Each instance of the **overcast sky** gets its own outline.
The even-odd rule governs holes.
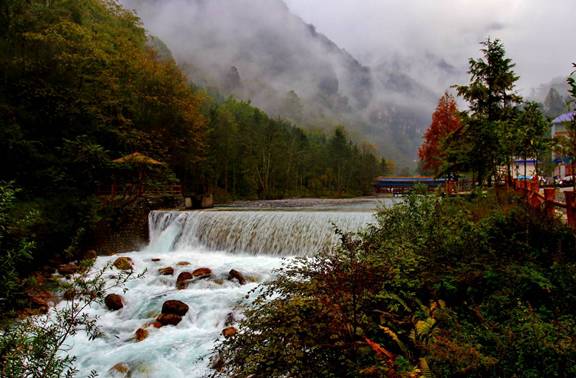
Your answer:
[[[576,0],[285,0],[291,10],[358,58],[365,64],[372,64],[395,54],[420,60],[427,52],[443,57],[447,62],[461,69],[467,68],[467,58],[479,56],[479,42],[489,36],[502,39],[509,55],[516,64],[516,71],[521,77],[519,88],[523,94],[530,88],[549,81],[555,77],[568,75],[571,70],[571,63],[576,61]]]

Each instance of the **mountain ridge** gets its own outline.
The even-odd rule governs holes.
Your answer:
[[[365,66],[351,54],[291,12],[282,0],[167,0],[124,0],[124,5],[135,10],[149,31],[163,40],[169,47],[178,63],[195,83],[214,88],[219,92],[250,101],[272,115],[285,118],[307,127],[331,128],[343,123],[355,139],[369,141],[387,158],[398,160],[400,166],[413,166],[423,130],[427,127],[438,95],[400,70]]]

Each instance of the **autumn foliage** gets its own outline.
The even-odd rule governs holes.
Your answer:
[[[443,140],[451,133],[458,129],[461,125],[455,100],[452,95],[445,93],[440,99],[437,107],[432,117],[432,122],[424,136],[424,141],[418,152],[424,170],[437,174],[441,166],[444,154],[442,147]]]

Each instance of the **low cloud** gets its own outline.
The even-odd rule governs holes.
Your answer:
[[[521,77],[519,88],[523,94],[534,87],[555,77],[568,75],[572,62],[576,62],[576,48],[572,48],[576,26],[573,19],[576,14],[576,0],[431,0],[285,0],[291,10],[308,22],[317,26],[318,30],[326,35],[368,64],[400,57],[415,61],[414,66],[423,65],[416,70],[421,75],[415,79],[441,86],[442,81],[434,83],[426,75],[427,56],[433,55],[442,59],[451,66],[465,72],[468,58],[479,56],[479,42],[489,37],[502,39],[509,55],[517,65],[516,70]]]

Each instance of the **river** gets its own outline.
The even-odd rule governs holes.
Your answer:
[[[242,317],[237,306],[247,300],[246,295],[260,283],[271,278],[274,270],[282,265],[286,257],[312,255],[320,249],[335,245],[339,241],[333,231],[335,226],[345,231],[354,231],[374,221],[373,212],[377,206],[390,206],[391,200],[362,199],[364,200],[298,201],[244,203],[231,207],[202,211],[154,211],[149,216],[150,244],[141,250],[123,254],[133,260],[135,273],[145,272],[141,278],[129,281],[125,286],[112,290],[124,297],[124,308],[113,313],[101,305],[93,305],[87,312],[96,317],[103,336],[90,341],[85,334],[79,333],[68,340],[70,354],[77,356],[78,377],[86,377],[92,369],[102,376],[125,376],[120,374],[111,375],[110,368],[121,362],[130,368],[130,377],[178,378],[183,377],[207,377],[211,372],[209,368],[212,350],[226,325],[226,320],[232,313],[236,319]],[[180,300],[189,306],[189,310],[178,325],[159,328],[148,327],[149,337],[137,343],[133,336],[136,330],[153,321],[160,312],[163,303],[170,299]],[[189,271],[205,266],[213,271],[211,278],[193,281],[185,290],[176,290],[176,278],[180,272]],[[227,279],[230,269],[239,270],[247,279],[245,286]],[[105,256],[97,259],[92,271],[96,272],[119,256]],[[158,269],[163,267],[174,267],[174,276],[159,275]],[[114,271],[107,277],[112,283]]]

